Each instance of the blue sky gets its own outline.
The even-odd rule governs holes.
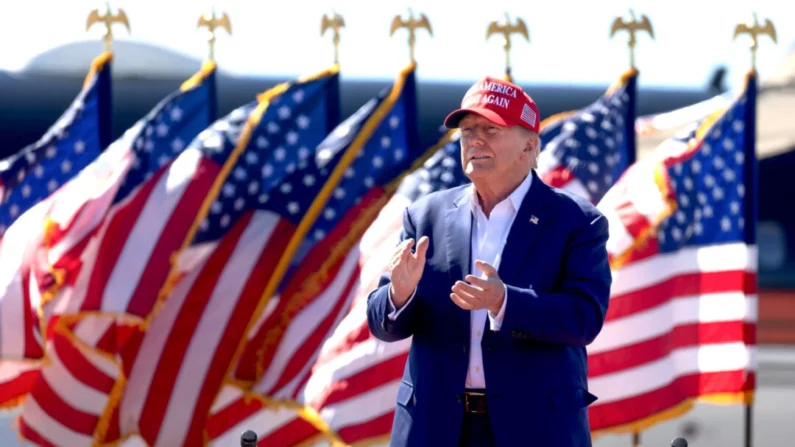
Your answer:
[[[473,80],[486,74],[501,75],[505,61],[499,37],[485,41],[485,31],[490,20],[502,20],[505,12],[524,18],[530,31],[530,44],[516,37],[512,54],[515,80],[524,83],[570,83],[603,85],[611,82],[628,66],[626,32],[610,40],[609,28],[613,18],[627,13],[629,6],[652,19],[656,39],[641,34],[636,55],[642,85],[702,87],[717,64],[726,64],[730,69],[730,82],[738,82],[749,65],[750,55],[742,42],[731,42],[734,24],[751,16],[750,1],[723,1],[669,0],[665,1],[575,0],[548,2],[492,0],[469,3],[449,0],[404,1],[340,0],[335,2],[315,0],[305,1],[216,0],[219,10],[230,13],[234,36],[220,35],[216,49],[219,65],[234,73],[297,75],[320,70],[333,61],[330,36],[320,37],[320,17],[334,7],[347,21],[340,50],[343,75],[349,78],[392,78],[408,61],[405,29],[390,39],[389,26],[395,14],[405,15],[409,7],[428,16],[435,35],[431,37],[421,30],[417,39],[418,75],[427,79]],[[100,38],[100,28],[85,32],[86,17],[91,8],[105,5],[95,0],[11,0],[4,2],[4,26],[0,30],[0,69],[17,70],[38,53],[71,41]],[[130,19],[132,34],[119,27],[114,31],[118,39],[148,42],[201,58],[208,53],[203,34],[195,29],[198,15],[214,4],[206,0],[115,0],[111,6],[124,8]],[[776,68],[795,41],[795,21],[789,1],[760,0],[753,3],[759,16],[772,18],[778,31],[778,46],[763,38],[757,65],[762,79]]]

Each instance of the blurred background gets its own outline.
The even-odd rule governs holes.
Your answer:
[[[320,36],[321,17],[333,9],[345,18],[339,50],[342,117],[349,116],[381,90],[388,87],[409,59],[405,31],[390,37],[389,28],[395,14],[405,14],[409,8],[428,17],[433,35],[419,29],[416,43],[418,124],[422,141],[437,139],[440,123],[474,81],[484,75],[503,76],[505,57],[499,37],[486,38],[487,24],[508,14],[523,19],[529,31],[529,42],[518,35],[512,36],[512,77],[537,101],[542,118],[588,106],[603,94],[628,67],[627,33],[608,36],[614,18],[627,15],[629,8],[650,18],[655,36],[637,33],[637,159],[642,160],[662,143],[704,115],[711,99],[728,97],[742,90],[750,62],[747,36],[732,40],[736,24],[750,19],[752,12],[775,23],[776,43],[766,36],[759,37],[756,153],[759,159],[758,304],[755,401],[753,407],[753,437],[755,446],[790,446],[795,438],[795,209],[795,42],[795,5],[774,0],[707,2],[685,1],[564,1],[547,3],[498,0],[475,2],[428,0],[421,2],[356,0],[283,2],[244,1],[116,0],[110,6],[125,10],[131,31],[117,25],[113,27],[112,137],[114,141],[198,69],[207,56],[206,29],[197,29],[197,17],[213,8],[230,16],[232,34],[219,29],[215,49],[218,116],[223,116],[275,85],[325,68],[334,61],[330,34]],[[10,157],[42,137],[76,98],[93,59],[103,51],[101,24],[86,31],[86,17],[94,7],[104,12],[106,3],[86,0],[1,0],[4,26],[0,27],[0,158]],[[697,403],[690,411],[654,425],[639,435],[643,446],[665,446],[675,436],[686,436],[693,446],[744,446],[744,406]],[[20,410],[10,409],[0,419],[0,445],[21,445],[12,423]],[[633,445],[631,433],[600,435],[595,445],[605,447]]]

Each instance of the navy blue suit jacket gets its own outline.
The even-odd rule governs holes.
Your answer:
[[[534,173],[532,184],[511,227],[499,268],[500,279],[507,285],[507,301],[501,330],[490,332],[487,320],[482,341],[484,370],[490,420],[497,445],[508,447],[533,445],[563,447],[592,446],[586,408],[597,398],[588,392],[586,346],[593,341],[602,328],[608,306],[611,276],[605,244],[608,237],[608,223],[598,210],[583,198],[549,187]],[[428,236],[430,240],[424,272],[414,297],[394,322],[387,319],[389,276],[384,274],[377,289],[368,296],[368,326],[376,338],[389,342],[413,337],[402,381],[399,387],[390,446],[457,446],[464,416],[462,398],[468,365],[470,326],[470,312],[459,308],[449,297],[454,281],[463,279],[470,271],[472,215],[465,186],[429,194],[411,205],[404,213],[402,239]]]

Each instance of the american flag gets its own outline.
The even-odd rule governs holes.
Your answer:
[[[535,126],[537,118],[536,113],[526,104],[525,104],[521,113],[520,118],[532,126]]]
[[[24,148],[14,155],[0,162],[0,239],[4,236],[9,227],[24,213],[50,195],[96,158],[111,141],[111,53],[103,53],[94,60],[90,71],[86,77],[82,90],[54,125],[36,142]]]
[[[634,124],[635,120],[636,88],[637,71],[629,70],[600,98],[585,108],[549,118],[542,123],[540,134],[542,149],[539,159],[538,171],[543,181],[551,186],[574,192],[588,199],[593,203],[598,203],[606,192],[635,160],[636,153]]]
[[[325,142],[339,116],[339,88],[338,71],[336,67],[296,82],[280,85],[260,95],[258,100],[235,110],[202,133],[185,153],[213,177],[202,207],[188,216],[194,225],[176,236],[187,243],[175,255],[173,272],[178,280],[164,285],[162,300],[144,327],[130,339],[122,354],[127,390],[115,404],[120,436],[139,435],[149,446],[203,445],[208,412],[226,379],[238,346],[244,343],[248,324],[262,308],[264,290],[280,257],[295,234],[317,197],[326,193],[326,185],[339,162],[339,150],[326,144],[338,138],[351,138],[347,131],[355,128],[351,122],[339,126]]]
[[[689,132],[663,144],[656,153],[632,166],[598,205],[610,222],[609,252],[614,281],[606,324],[597,339],[589,347],[589,387],[599,398],[590,408],[590,422],[594,433],[638,431],[690,407],[693,399],[719,399],[741,403],[755,387],[756,356],[755,333],[757,311],[755,222],[756,218],[756,165],[754,137],[756,78],[750,74],[744,91],[728,109],[713,116]]]
[[[429,157],[401,181],[396,191],[363,233],[357,232],[355,244],[343,253],[344,258],[336,269],[330,269],[316,296],[321,297],[312,304],[327,302],[322,309],[310,310],[296,317],[282,345],[295,345],[286,338],[291,334],[300,342],[299,330],[334,319],[330,333],[325,327],[320,351],[310,367],[297,385],[275,386],[268,373],[255,386],[255,391],[294,405],[292,412],[265,407],[262,402],[231,386],[226,388],[217,407],[217,415],[210,419],[216,431],[211,434],[219,446],[231,443],[243,427],[254,429],[266,445],[283,446],[296,445],[318,437],[357,444],[388,436],[392,422],[395,395],[402,373],[411,340],[390,344],[381,342],[370,335],[366,319],[366,297],[378,281],[388,262],[402,227],[403,210],[411,203],[432,192],[469,182],[460,166],[460,151],[457,132],[445,130],[440,140],[426,151]],[[344,301],[342,316],[335,307],[330,316],[324,315],[325,309]],[[310,331],[310,337],[317,333]]]
[[[179,141],[189,141],[208,125],[215,112],[214,63],[206,65],[177,91],[167,97],[76,177],[66,184],[48,200],[48,217],[51,221],[50,233],[40,250],[52,270],[65,272],[46,306],[49,311],[41,313],[43,326],[48,328],[44,342],[47,361],[35,371],[35,377],[25,390],[26,396],[19,419],[20,434],[25,439],[45,445],[92,445],[94,433],[105,410],[121,372],[114,355],[119,345],[115,314],[106,315],[70,313],[59,305],[68,307],[72,299],[78,299],[86,290],[80,286],[89,282],[92,273],[102,274],[116,266],[105,264],[95,268],[92,257],[96,255],[95,237],[109,237],[103,229],[123,212],[125,204],[145,190],[146,180],[167,163],[164,157],[175,158],[186,146]],[[124,243],[124,238],[117,238],[114,243]],[[33,294],[36,288],[32,286],[28,290]]]

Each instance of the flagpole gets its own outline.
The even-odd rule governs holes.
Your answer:
[[[752,415],[753,409],[753,404],[746,402],[745,405],[745,434],[744,447],[751,447],[752,443],[753,421]]]
[[[636,34],[641,31],[645,31],[653,40],[654,32],[650,19],[645,14],[641,14],[640,18],[636,18],[634,11],[630,8],[629,15],[629,20],[626,20],[622,17],[615,17],[611,25],[610,34],[611,38],[620,31],[626,31],[629,35],[628,44],[630,70],[636,70],[635,57]],[[632,447],[641,447],[641,431],[633,431],[632,436]],[[637,156],[637,144],[634,144],[632,158],[633,163]],[[633,137],[635,133],[635,122],[626,125],[631,126],[629,132],[631,132]],[[634,118],[635,113],[633,109],[632,114]]]
[[[216,32],[217,28],[222,28],[230,35],[232,35],[231,21],[228,14],[224,11],[220,16],[216,16],[215,8],[212,8],[210,14],[202,14],[199,18],[197,24],[197,28],[207,28],[208,34],[208,38],[207,40],[209,53],[208,54],[208,61],[215,62],[215,54]]]
[[[747,106],[752,110],[750,125],[752,129],[746,131],[750,134],[746,136],[746,157],[751,166],[747,171],[750,178],[746,180],[751,186],[747,200],[752,201],[750,220],[752,224],[745,227],[751,233],[750,237],[746,237],[746,240],[755,242],[756,223],[758,218],[758,169],[756,161],[756,85],[757,81],[756,64],[756,55],[758,48],[758,36],[767,35],[775,43],[777,43],[775,27],[769,18],[762,24],[758,21],[757,13],[752,13],[752,22],[739,23],[735,27],[733,39],[746,33],[750,38],[749,48],[751,55],[750,75],[747,82],[754,84],[745,87],[754,89],[753,102]],[[744,447],[751,447],[753,443],[753,400],[747,391],[744,401]],[[758,291],[758,286],[753,288]]]
[[[330,29],[333,33],[332,41],[334,49],[334,65],[339,65],[339,55],[340,33],[340,29],[345,28],[345,22],[343,17],[332,9],[331,15],[324,14],[321,19],[321,36],[325,35],[326,31]]]
[[[637,161],[638,150],[636,124],[637,114],[637,79],[638,73],[635,58],[635,51],[638,32],[646,32],[652,40],[654,37],[654,30],[651,21],[647,15],[641,13],[640,18],[636,17],[634,10],[629,9],[629,20],[619,16],[615,17],[611,24],[609,36],[612,38],[620,31],[626,31],[629,35],[627,43],[629,54],[629,69],[627,73],[634,73],[632,98],[629,106],[630,108],[629,115],[632,117],[633,123],[626,123],[626,129],[624,135],[628,139],[627,144],[632,145],[629,149],[629,154],[628,167]]]

